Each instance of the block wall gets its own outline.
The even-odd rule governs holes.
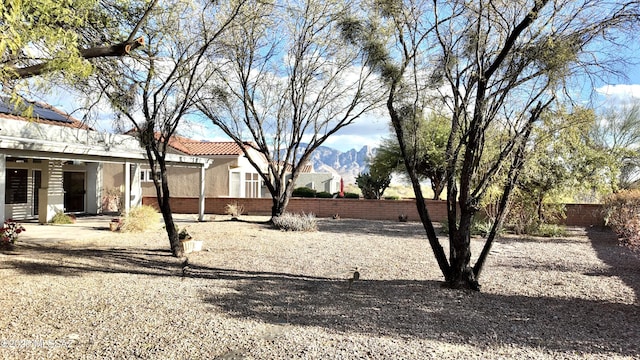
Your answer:
[[[403,214],[408,216],[408,221],[418,221],[419,218],[414,200],[381,200],[292,198],[286,210],[293,213],[312,213],[319,217],[330,217],[337,214],[342,218],[348,218],[378,220],[397,220],[399,215]],[[271,215],[272,200],[268,198],[206,198],[205,203],[205,214],[225,214],[225,208],[227,204],[236,202],[244,206],[246,215]],[[598,204],[566,204],[566,218],[563,223],[570,226],[582,226],[603,225],[604,221]],[[171,199],[171,205],[173,212],[178,213],[198,214],[198,198],[175,197]],[[437,200],[425,200],[430,215],[433,221],[439,222],[446,220],[446,202]],[[149,205],[156,206],[158,201],[153,197],[144,197],[143,203]]]

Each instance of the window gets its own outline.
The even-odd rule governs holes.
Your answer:
[[[241,194],[240,189],[240,178],[240,173],[238,172],[231,172],[230,175],[230,189],[229,196],[232,197],[242,197]]]
[[[7,169],[6,174],[5,199],[5,204],[22,204],[27,203],[27,192],[28,184],[27,180],[28,174],[28,169]]]
[[[256,198],[260,197],[260,176],[256,173],[245,173],[245,197],[250,198]]]
[[[257,198],[261,197],[261,179],[259,173],[229,172],[229,197],[250,198]]]
[[[140,173],[140,181],[143,182],[153,182],[153,172],[150,170],[141,170]],[[156,174],[156,179],[160,180],[159,179],[161,178],[161,174],[159,170]]]

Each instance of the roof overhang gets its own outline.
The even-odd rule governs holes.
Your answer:
[[[29,157],[45,159],[66,160],[73,160],[122,163],[128,162],[135,163],[147,163],[147,155],[145,151],[139,144],[138,140],[132,136],[104,133],[93,131],[69,128],[0,118],[0,148],[4,154],[16,157]],[[165,159],[167,164],[188,167],[209,167],[213,160],[207,158],[167,153]]]

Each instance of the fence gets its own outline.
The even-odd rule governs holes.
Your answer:
[[[398,220],[399,215],[406,215],[409,221],[419,221],[415,200],[380,200],[344,199],[291,198],[286,211],[297,213],[312,213],[319,217],[330,217],[337,214],[342,218],[350,218],[376,220]],[[205,214],[225,214],[225,205],[237,202],[244,207],[244,213],[248,215],[271,215],[272,200],[268,198],[205,198]],[[570,226],[598,226],[604,224],[600,204],[566,204],[566,218],[563,223]],[[172,211],[176,213],[198,213],[198,198],[177,197],[179,198],[171,198]],[[425,200],[429,214],[432,220],[438,222],[446,220],[446,202],[437,200]],[[157,206],[157,201],[155,197],[143,197],[143,204]]]

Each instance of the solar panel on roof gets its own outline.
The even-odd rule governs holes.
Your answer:
[[[68,117],[55,111],[45,108],[35,103],[29,103],[32,109],[32,117],[42,119],[61,122],[66,123],[73,123],[73,121]],[[9,102],[4,99],[0,99],[0,113],[2,113],[19,116],[24,116],[24,111],[17,110],[15,106]]]
[[[33,116],[38,118],[44,119],[66,123],[72,123],[68,116],[65,116],[59,113],[49,109],[47,109],[37,104],[32,104],[33,108]]]

